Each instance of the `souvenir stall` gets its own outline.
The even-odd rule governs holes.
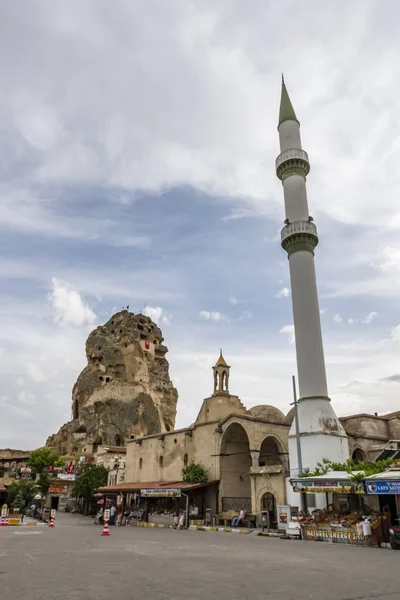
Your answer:
[[[330,472],[317,477],[292,478],[291,482],[294,491],[307,495],[312,494],[325,494],[326,508],[322,510],[315,510],[311,513],[300,514],[298,520],[304,540],[378,547],[380,546],[385,537],[384,524],[388,519],[387,513],[382,516],[378,501],[366,495],[364,482],[356,482],[351,479],[352,474],[344,472]]]

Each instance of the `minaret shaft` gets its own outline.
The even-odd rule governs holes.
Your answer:
[[[283,185],[286,219],[281,234],[282,247],[287,251],[289,262],[299,387],[300,394],[298,411],[303,463],[303,467],[314,468],[317,462],[325,458],[340,462],[348,457],[348,444],[345,432],[331,405],[328,395],[314,259],[314,250],[318,243],[317,229],[309,213],[306,186],[306,178],[310,169],[310,165],[307,153],[302,149],[299,124],[284,83],[283,84],[278,128],[281,152],[276,161],[276,172]],[[293,475],[297,473],[297,460],[296,427],[293,423],[289,433],[289,452],[291,471]]]

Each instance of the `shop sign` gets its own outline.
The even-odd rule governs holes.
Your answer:
[[[304,539],[312,541],[321,541],[335,543],[351,544],[362,545],[366,542],[366,538],[362,535],[357,533],[357,528],[352,528],[341,530],[335,530],[330,527],[316,526],[306,526],[302,526],[303,536]]]
[[[177,498],[181,497],[181,489],[144,489],[140,491],[142,497],[158,497],[173,498]]]
[[[367,494],[400,494],[400,480],[396,481],[366,481]]]
[[[104,521],[109,521],[110,517],[110,509],[105,509],[104,514]]]
[[[354,493],[358,493],[362,494],[365,493],[364,488],[362,484],[348,481],[328,480],[318,480],[310,481],[292,480],[291,482],[294,492],[321,493],[341,493],[345,494]]]
[[[68,494],[68,486],[62,485],[54,485],[54,484],[49,486],[48,492],[51,493],[64,494]]]
[[[69,473],[58,473],[57,478],[63,480],[74,481],[75,479],[75,474]]]

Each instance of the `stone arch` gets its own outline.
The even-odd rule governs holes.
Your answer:
[[[283,464],[283,450],[281,441],[276,437],[274,435],[268,434],[263,440],[260,446],[259,463],[260,466],[265,466],[278,465]]]
[[[364,451],[360,448],[355,448],[352,453],[352,459],[357,463],[361,462],[365,462],[367,461],[367,457],[365,451]]]
[[[251,486],[250,475],[251,465],[250,444],[247,432],[243,425],[236,421],[232,421],[226,429],[223,434],[220,447],[220,477],[222,510],[227,511],[231,510],[238,511],[244,505],[247,511],[251,512]]]

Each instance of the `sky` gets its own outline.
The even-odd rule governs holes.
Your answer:
[[[231,369],[230,389],[248,407],[269,403],[288,413],[292,399],[291,377],[296,371],[288,261],[278,239],[285,215],[282,188],[273,168],[279,149],[277,126],[282,71],[301,126],[302,141],[312,163],[307,183],[310,212],[318,227],[320,242],[315,254],[329,393],[338,415],[399,410],[400,372],[400,208],[400,139],[399,4],[396,0],[310,1],[164,0],[26,0],[22,3],[0,0],[0,211],[0,354],[3,372],[0,394],[0,447],[37,448],[71,416],[71,390],[85,363],[85,341],[90,331],[126,305],[155,319],[163,330],[173,382],[179,391],[177,427],[192,424],[204,398],[212,392],[212,369],[221,348]]]

